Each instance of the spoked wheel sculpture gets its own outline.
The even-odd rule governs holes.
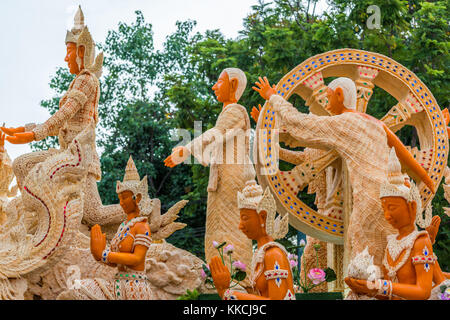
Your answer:
[[[392,59],[376,53],[353,49],[340,49],[313,56],[294,68],[281,79],[275,88],[278,94],[287,100],[295,95],[300,96],[313,114],[327,116],[331,115],[324,109],[328,102],[326,92],[327,86],[324,79],[332,77],[347,77],[353,79],[357,88],[357,111],[364,112],[370,109],[370,101],[375,86],[384,90],[398,101],[381,119],[393,132],[397,132],[405,126],[415,126],[419,140],[420,150],[416,147],[408,147],[411,153],[426,170],[438,187],[447,164],[448,148],[448,137],[445,123],[441,110],[431,92],[414,73]],[[277,141],[290,148],[303,147],[285,131],[278,132],[280,128],[270,104],[266,103],[261,111],[257,126],[254,148],[258,180],[263,187],[269,187],[277,200],[278,213],[289,214],[290,224],[298,230],[317,239],[338,245],[344,244],[347,214],[351,212],[351,203],[346,205],[344,201],[352,198],[351,189],[344,178],[345,173],[337,150],[321,150],[307,147],[301,152],[294,152],[283,147],[278,147]],[[297,196],[307,185],[309,193],[315,193],[317,210],[312,209]],[[420,182],[419,187],[424,208],[435,196]],[[289,171],[279,171],[279,159],[292,163],[296,167]]]

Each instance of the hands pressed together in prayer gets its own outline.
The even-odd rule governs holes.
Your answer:
[[[106,234],[102,232],[101,227],[97,224],[91,228],[90,246],[92,254],[97,261],[101,261],[102,254],[106,247]]]
[[[209,265],[214,284],[220,297],[222,298],[224,293],[230,287],[231,276],[230,272],[226,266],[222,263],[221,259],[217,256],[216,256],[211,259],[210,265]]]

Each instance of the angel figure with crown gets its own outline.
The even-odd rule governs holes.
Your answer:
[[[425,211],[425,216],[423,218],[420,194],[416,185],[406,175],[401,172],[401,165],[392,147],[389,157],[387,180],[380,187],[380,197],[385,219],[397,232],[388,236],[382,267],[384,277],[373,281],[348,277],[344,280],[354,293],[373,297],[380,299],[391,299],[424,300],[437,297],[441,286],[450,282],[441,270],[437,261],[437,257],[433,252],[432,244],[436,235],[436,225],[437,219],[433,219],[430,204]],[[427,230],[419,231],[416,225]]]
[[[231,273],[218,256],[213,257],[209,265],[214,284],[220,297],[225,300],[295,300],[293,281],[293,275],[286,250],[280,243],[273,241],[284,237],[288,231],[288,215],[276,217],[276,202],[268,188],[263,192],[262,187],[257,184],[253,167],[248,166],[245,172],[246,183],[242,193],[238,191],[237,196],[238,207],[240,211],[240,219],[239,228],[248,238],[257,242],[257,249],[252,258],[249,271],[250,277],[251,293],[230,290]]]
[[[59,102],[59,109],[48,120],[41,124],[30,123],[20,127],[14,128],[0,127],[6,135],[6,140],[13,144],[23,144],[42,140],[49,136],[58,136],[60,148],[56,149],[52,148],[45,150],[22,155],[14,160],[13,169],[19,188],[23,190],[25,178],[37,164],[45,162],[52,156],[62,152],[85,131],[94,131],[98,121],[98,107],[100,95],[100,88],[99,79],[102,73],[103,65],[103,53],[96,54],[95,42],[88,28],[85,24],[85,16],[80,6],[75,15],[73,28],[65,34],[66,52],[65,61],[71,74],[76,76]],[[94,141],[84,147],[88,150],[89,158],[88,172],[84,186],[83,219],[91,226],[98,223],[103,225],[113,223],[119,224],[124,218],[123,211],[119,205],[103,205],[97,189],[97,181],[101,179],[101,171],[99,159]]]
[[[152,293],[146,273],[145,257],[152,242],[150,225],[148,221],[153,209],[153,203],[148,194],[147,175],[141,180],[131,156],[127,165],[123,182],[117,181],[116,191],[120,201],[120,205],[127,216],[126,220],[121,225],[108,246],[106,236],[99,225],[93,226],[91,230],[91,252],[95,260],[113,267],[117,267],[118,271],[113,279],[99,279],[101,278],[79,280],[75,286],[61,294],[57,299],[98,300],[152,300]]]

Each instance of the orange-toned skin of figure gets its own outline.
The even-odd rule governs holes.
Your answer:
[[[344,98],[344,94],[342,88],[337,88],[334,90],[327,88],[328,104],[326,109],[335,115],[339,115],[345,112],[351,112],[356,113],[368,119],[376,122],[381,125],[386,133],[388,146],[390,147],[394,147],[400,162],[410,169],[418,178],[422,180],[431,191],[435,194],[435,187],[433,182],[423,167],[416,161],[412,155],[406,148],[398,137],[381,121],[367,114],[358,112],[358,111],[346,108],[343,104]],[[276,93],[275,89],[269,83],[265,76],[263,80],[260,76],[259,81],[255,83],[257,87],[252,88],[259,93],[264,100],[269,100],[272,95]],[[257,108],[253,107],[251,114],[253,118],[256,122],[259,116],[259,111]]]
[[[136,271],[143,271],[145,268],[145,258],[147,251],[147,247],[140,245],[136,245],[132,251],[134,241],[131,236],[128,236],[120,242],[119,247],[120,252],[110,252],[108,255],[108,261],[110,266],[116,266],[117,264],[124,265]],[[124,191],[118,195],[121,207],[127,215],[127,222],[134,218],[139,216],[140,210],[139,212],[138,204],[141,199],[141,195],[138,195],[134,201],[132,197],[133,195],[131,191]],[[102,233],[101,228],[97,223],[91,230],[91,241],[90,245],[92,255],[97,261],[101,261],[101,256],[106,246],[106,234]],[[150,233],[150,227],[146,221],[137,222],[130,230],[131,235]],[[125,271],[123,267],[119,267],[119,271]]]
[[[66,56],[64,60],[67,64],[71,74],[78,75],[80,71],[84,69],[84,52],[85,50],[84,46],[77,47],[76,43],[69,42],[66,46],[67,51]],[[10,143],[15,144],[24,144],[29,143],[35,140],[35,136],[33,132],[25,132],[25,128],[23,127],[10,128],[0,127],[1,130],[8,135],[6,138]],[[81,59],[82,63],[81,64],[81,69],[76,62],[77,55]]]
[[[430,265],[431,270],[426,272],[422,263],[414,265],[411,261],[411,257],[424,254],[422,251],[425,245],[430,249],[430,254],[432,254],[432,241],[428,235],[422,235],[417,238],[406,263],[397,272],[398,283],[393,283],[393,299],[422,300],[428,299],[430,295],[432,287],[432,282],[435,272],[435,265]],[[400,197],[385,197],[381,199],[384,214],[386,219],[398,232],[398,239],[405,237],[415,229],[416,204],[414,201],[408,202],[404,199]],[[346,277],[345,281],[350,288],[355,292],[361,294],[366,294],[370,296],[375,296],[377,292],[377,289],[369,289],[367,280],[360,280]],[[387,257],[388,263],[392,266],[402,259],[406,251],[404,251],[394,262],[388,253]],[[384,278],[388,280],[387,272],[383,265]],[[387,299],[383,296],[376,296],[377,299]]]
[[[266,250],[264,261],[265,268],[256,281],[256,287],[262,296],[239,292],[232,292],[239,300],[282,300],[285,296],[288,289],[294,293],[292,275],[289,271],[288,278],[283,280],[279,288],[276,284],[274,280],[265,280],[264,271],[271,270],[276,260],[282,269],[290,270],[288,259],[278,247],[273,247]],[[240,209],[240,220],[239,229],[250,239],[257,241],[257,246],[260,247],[269,242],[274,240],[266,233],[265,226],[267,215],[265,211],[262,211],[258,214],[256,210],[246,209]],[[229,287],[231,277],[230,272],[218,256],[214,256],[211,260],[209,265],[213,280],[218,293],[221,298]]]
[[[237,102],[235,95],[238,85],[238,80],[235,78],[230,79],[227,72],[223,71],[220,75],[219,78],[212,88],[219,102],[223,103],[223,108],[229,105]],[[189,156],[189,151],[185,147],[181,146],[173,149],[171,155],[167,157],[164,161],[165,166],[172,168],[181,163]]]

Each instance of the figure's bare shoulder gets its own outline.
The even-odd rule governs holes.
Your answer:
[[[145,221],[141,221],[136,223],[133,227],[133,232],[134,230],[135,235],[140,234],[144,234],[148,233],[149,236],[151,231],[150,228],[150,227],[146,220]]]
[[[287,258],[285,254],[280,248],[276,247],[272,247],[268,249],[267,249],[265,254],[264,263],[266,267],[266,269],[272,269],[275,264],[277,262],[281,269],[286,269],[289,267],[289,263]]]
[[[426,248],[427,252],[427,256],[428,255],[432,254],[432,245],[431,240],[428,234],[424,233],[418,237],[414,243],[412,253],[414,255],[424,255],[424,251]]]

